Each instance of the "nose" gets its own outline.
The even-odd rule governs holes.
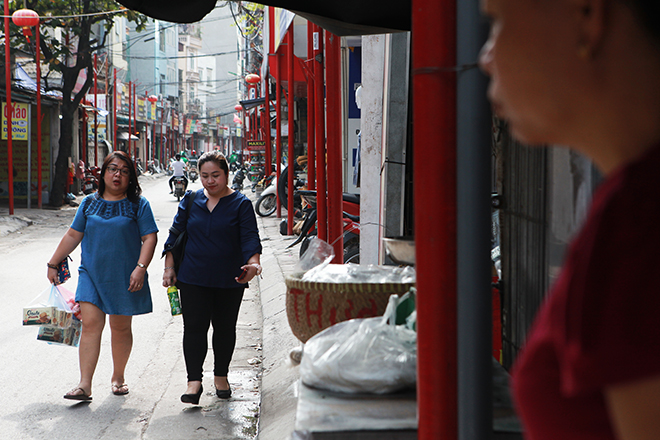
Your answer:
[[[491,76],[491,70],[493,58],[493,41],[489,38],[485,43],[482,48],[479,54],[478,64],[480,69],[487,75]]]

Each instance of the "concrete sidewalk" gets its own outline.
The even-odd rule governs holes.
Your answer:
[[[293,272],[298,260],[298,245],[291,249],[285,248],[297,238],[279,235],[280,220],[273,215],[265,218],[257,217],[263,251],[261,262],[263,269],[263,279],[259,280],[263,321],[263,354],[262,393],[259,438],[263,440],[284,440],[289,439],[294,429],[297,398],[296,384],[299,377],[298,367],[291,362],[289,355],[291,349],[301,346],[301,342],[292,334],[287,318],[285,302],[286,288],[284,280],[285,276]],[[284,209],[282,216],[287,215]]]

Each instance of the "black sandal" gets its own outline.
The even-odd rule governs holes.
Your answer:
[[[63,396],[64,398],[69,400],[84,401],[90,401],[93,399],[92,398],[91,394],[86,393],[84,389],[80,387],[76,387],[67,393]],[[80,391],[80,393],[77,392]]]

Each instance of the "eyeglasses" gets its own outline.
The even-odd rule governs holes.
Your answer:
[[[111,174],[116,174],[119,172],[122,176],[127,177],[130,175],[130,170],[127,168],[121,168],[111,165],[112,166],[108,166],[106,170]]]

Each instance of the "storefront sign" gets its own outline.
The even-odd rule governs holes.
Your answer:
[[[29,131],[28,116],[28,104],[22,103],[12,103],[13,111],[11,115],[12,119],[12,140],[28,140]],[[2,102],[2,140],[6,140],[8,138],[7,133],[7,107],[6,102]]]

